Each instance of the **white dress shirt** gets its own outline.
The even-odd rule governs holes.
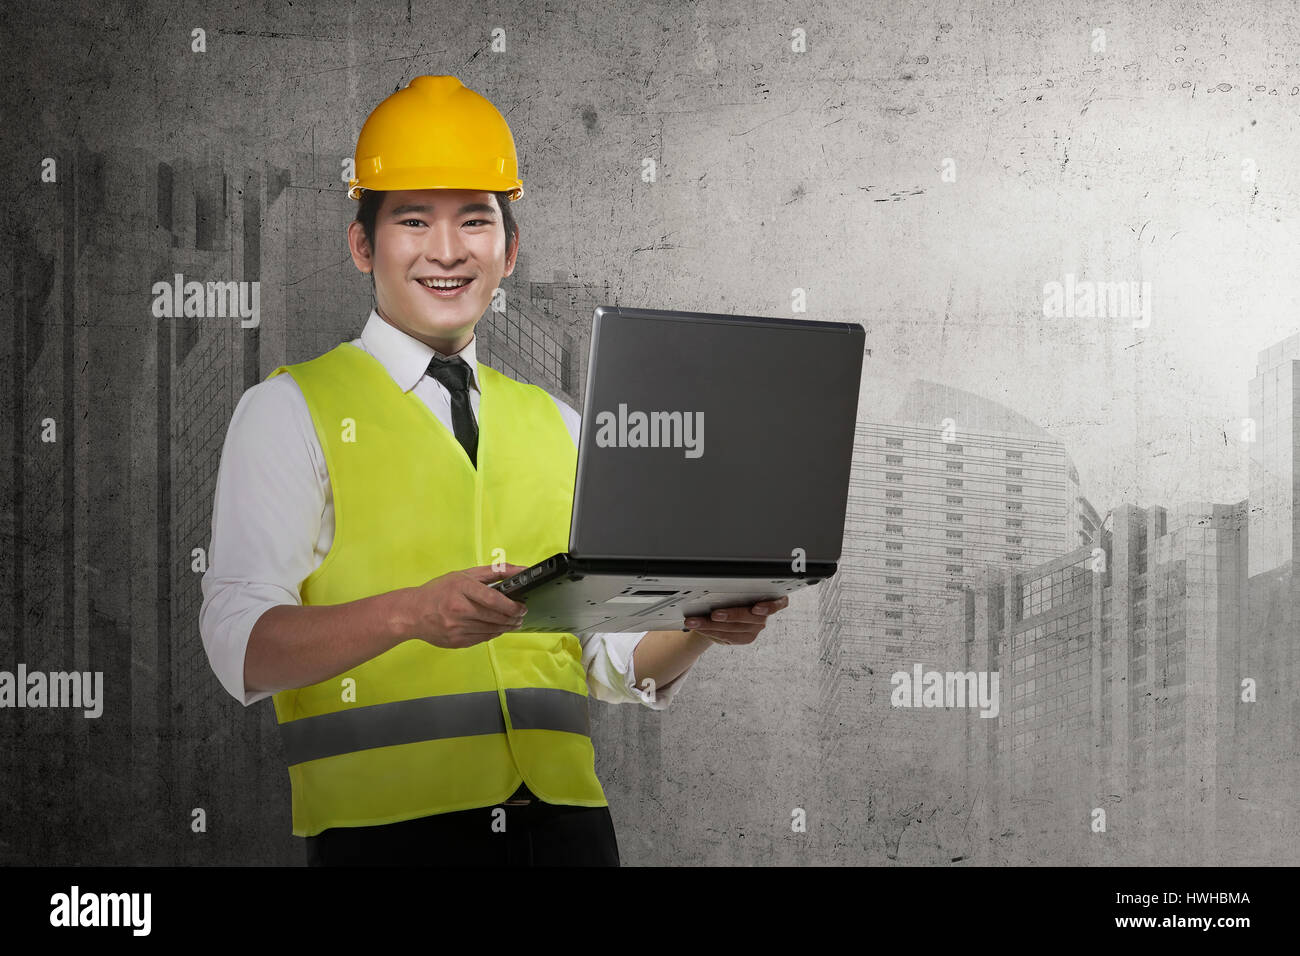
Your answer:
[[[334,512],[330,477],[305,398],[291,374],[281,374],[250,387],[241,397],[232,416],[217,475],[207,569],[201,580],[200,632],[211,667],[225,689],[246,706],[273,695],[268,691],[249,691],[244,684],[244,659],[249,636],[257,619],[273,605],[301,605],[299,585],[324,561],[334,536]],[[425,373],[432,356],[448,357],[386,322],[373,308],[360,337],[351,343],[375,357],[405,392],[412,389],[453,435],[449,390]],[[641,703],[657,711],[667,707],[689,671],[655,690],[653,703],[636,688],[632,651],[646,632],[614,633],[578,634],[590,692],[598,699],[612,703]],[[476,422],[480,408],[474,338],[458,354],[471,369],[470,403]],[[553,396],[576,447],[580,430],[580,415],[562,400]]]

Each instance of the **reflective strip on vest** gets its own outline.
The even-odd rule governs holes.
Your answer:
[[[496,690],[410,699],[360,707],[297,719],[280,725],[288,765],[369,749],[437,739],[507,733]],[[535,687],[506,689],[505,696],[514,730],[553,730],[591,736],[587,698],[562,689]]]

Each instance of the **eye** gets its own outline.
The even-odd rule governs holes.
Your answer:
[[[401,224],[414,223],[424,225],[422,220],[411,218],[413,219],[407,219],[402,221]]]
[[[490,225],[493,221],[482,219],[476,219],[470,220],[464,224],[469,225],[475,223]]]

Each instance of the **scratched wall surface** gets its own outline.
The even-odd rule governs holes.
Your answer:
[[[624,864],[1297,863],[1300,742],[1292,555],[1295,334],[1300,326],[1295,205],[1300,188],[1300,11],[1285,3],[1004,2],[588,4],[567,0],[485,12],[479,3],[204,4],[110,2],[4,8],[4,234],[2,396],[4,559],[0,575],[0,669],[103,671],[103,716],[56,708],[0,708],[0,863],[302,863],[302,845],[290,835],[288,783],[270,701],[245,708],[218,685],[200,643],[195,549],[207,548],[221,442],[239,396],[279,364],[309,358],[360,332],[372,298],[347,256],[343,167],[367,112],[416,74],[452,74],[493,101],[509,120],[521,157],[520,266],[504,284],[513,318],[565,355],[562,373],[525,355],[507,327],[479,326],[489,363],[579,401],[591,308],[615,304],[860,322],[868,337],[843,571],[837,580],[798,594],[751,646],[708,650],[668,710],[592,704],[598,770],[610,801]],[[1109,570],[1090,569],[1060,682],[1017,653],[1030,579],[1061,581],[1095,543]],[[891,674],[999,668],[1003,713],[991,722],[958,707],[898,707]],[[153,317],[150,288],[175,276],[261,283],[260,320]],[[1013,567],[1001,556],[1003,489],[980,465],[1017,448],[1036,464],[1025,484],[1037,541]],[[989,488],[931,503],[925,494],[948,427]],[[971,557],[957,572],[923,550],[958,513]],[[1074,297],[1082,282],[1135,290],[1127,303]],[[901,496],[891,501],[886,454],[898,447]],[[893,506],[902,506],[899,558],[886,547]],[[772,454],[797,422],[772,423]],[[971,543],[996,520],[998,548]]]

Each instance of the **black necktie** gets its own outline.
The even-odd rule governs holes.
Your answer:
[[[450,394],[452,417],[455,436],[476,468],[476,456],[478,433],[469,398],[470,369],[462,358],[444,359],[434,356],[431,360],[426,373],[447,388]]]

